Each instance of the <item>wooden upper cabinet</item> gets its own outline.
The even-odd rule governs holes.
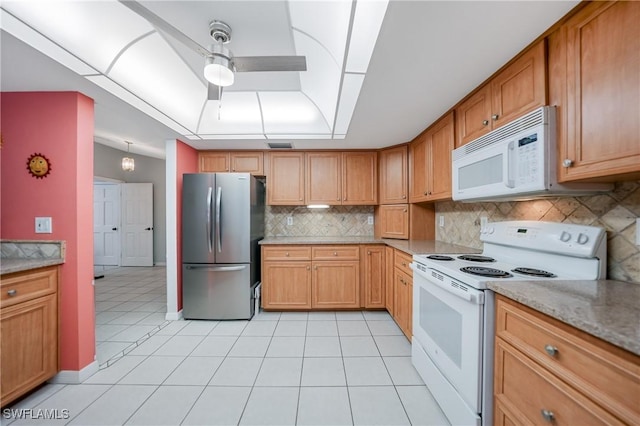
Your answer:
[[[264,176],[264,156],[263,152],[234,152],[230,153],[230,164],[231,172],[245,172],[250,173],[253,175]]]
[[[202,151],[198,153],[199,161],[199,172],[207,172],[211,173],[224,172],[244,172],[259,176],[264,176],[264,154],[260,151],[238,151],[234,152],[220,151]]]
[[[355,151],[353,152],[307,152],[306,157],[306,187],[305,196],[306,204],[353,205],[372,205],[377,204],[377,156],[376,152]]]
[[[408,186],[408,150],[406,145],[383,150],[379,153],[379,179],[380,197],[379,204],[398,204],[407,202]]]
[[[304,153],[300,152],[273,152],[268,155],[269,159],[269,167],[267,175],[267,204],[272,205],[305,205],[304,195],[305,169]]]
[[[455,142],[455,133],[453,113],[452,111],[437,122],[410,144],[409,152],[410,172],[410,203],[447,199],[451,197],[451,165],[452,161],[451,152],[454,148]]]
[[[377,152],[356,151],[358,152],[346,152],[342,153],[342,204],[347,205],[372,205],[377,204]]]
[[[640,2],[620,2],[593,2],[588,4],[567,21],[561,28],[549,37],[550,103],[558,106],[559,180],[570,181],[585,179],[614,181],[640,178],[640,24]]]
[[[311,152],[306,154],[306,187],[305,196],[306,204],[317,204],[342,205],[341,186],[341,152]]]
[[[224,172],[230,172],[230,158],[228,152],[219,152],[203,151],[198,153],[199,161],[199,172],[207,172],[211,173]]]
[[[458,137],[456,146],[461,146],[481,136],[538,107],[546,105],[547,96],[546,81],[545,40],[541,40],[529,49],[470,96],[456,108],[457,126]]]

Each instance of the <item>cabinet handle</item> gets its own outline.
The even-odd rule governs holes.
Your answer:
[[[310,266],[308,266],[307,265],[306,270],[310,270]]]
[[[403,195],[402,198],[405,199],[406,199],[406,195]]]
[[[498,114],[493,114],[491,118],[495,121],[498,120],[499,116]]]
[[[299,201],[303,201],[303,198],[299,198]]]
[[[548,422],[553,422],[555,421],[555,417],[553,412],[545,409],[541,409],[541,414],[544,420]]]
[[[404,262],[402,262],[402,266],[405,267],[406,267],[406,263]]]
[[[569,159],[564,159],[562,165],[566,168],[571,167],[573,164],[573,160]]]
[[[285,255],[287,257],[291,256],[290,255],[289,252],[286,252]]]
[[[489,123],[489,121],[487,120],[483,120],[482,123],[483,126],[487,126]]]
[[[371,255],[371,252],[369,251],[366,253],[369,255]]]
[[[314,270],[317,270],[317,266],[314,266]]]
[[[17,295],[17,290],[13,289],[9,290],[8,289],[7,293],[9,297],[13,297]]]
[[[424,191],[423,195],[428,195],[428,191]]]
[[[337,256],[337,252],[335,252],[334,251],[333,256]]]
[[[407,209],[405,209],[402,211],[406,213],[407,211]]]
[[[549,344],[546,344],[544,348],[546,352],[549,356],[555,357],[558,353],[559,352],[557,348]]]

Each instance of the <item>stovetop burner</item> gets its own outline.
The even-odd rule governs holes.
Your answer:
[[[518,267],[514,269],[512,269],[512,272],[514,272],[526,275],[538,277],[552,278],[556,277],[556,275],[550,272],[549,272],[542,270],[531,268],[522,267]]]
[[[429,259],[441,261],[453,261],[454,259],[453,257],[444,255],[430,255],[426,257]]]
[[[471,266],[472,267],[464,267],[460,268],[460,271],[471,274],[476,275],[487,277],[496,278],[509,278],[514,276],[510,273],[502,270],[492,268]]]
[[[467,254],[466,255],[462,255],[458,256],[458,259],[476,262],[495,262],[495,259],[491,257],[481,255]]]

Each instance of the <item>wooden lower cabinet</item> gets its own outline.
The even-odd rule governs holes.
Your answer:
[[[1,284],[2,296],[0,320],[0,398],[3,406],[13,401],[52,377],[58,372],[58,267],[48,267],[35,270],[3,275]]]
[[[412,279],[410,276],[396,268],[394,276],[394,310],[393,317],[396,322],[407,338],[411,340],[412,330],[412,294],[413,288]]]
[[[394,253],[395,249],[391,247],[386,246],[385,249],[385,307],[389,313],[393,316],[394,314],[394,278],[395,274],[394,263]]]
[[[570,326],[501,296],[497,296],[496,308],[496,331],[494,387],[495,424],[542,424],[547,422],[555,425],[628,424],[640,424],[640,357],[595,338]]]
[[[275,261],[273,262],[264,262],[262,272],[262,306],[267,309],[310,309],[312,305],[311,300],[311,282],[312,278],[311,267],[311,262],[299,261]]]
[[[364,298],[362,305],[365,308],[380,308],[384,309],[386,305],[386,260],[386,250],[384,245],[363,245],[361,248],[361,257],[362,275],[361,280],[363,289],[362,293]]]
[[[327,309],[360,308],[360,261],[320,261],[312,263],[312,300],[311,307],[318,309]]]

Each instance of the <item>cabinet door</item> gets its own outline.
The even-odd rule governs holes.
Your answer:
[[[364,292],[364,308],[385,308],[386,305],[385,300],[386,293],[385,288],[385,246],[367,245],[362,247],[363,280]]]
[[[262,307],[265,309],[307,309],[311,308],[311,262],[264,262],[262,274]]]
[[[230,155],[231,172],[243,172],[250,173],[257,176],[264,176],[264,170],[263,161],[264,154],[261,152],[251,152],[232,152]]]
[[[487,133],[491,130],[491,124],[490,119],[492,106],[490,85],[485,85],[457,107],[455,111],[456,115],[458,137],[456,141],[456,147],[461,146]]]
[[[327,261],[325,262],[313,262],[312,295],[312,307],[324,309],[355,308],[360,308],[360,261],[339,261],[333,262]]]
[[[11,306],[3,309],[0,317],[1,355],[0,363],[1,375],[1,394],[0,399],[6,404],[55,375],[58,370],[58,338],[57,297],[55,293],[49,295]]]
[[[429,132],[429,145],[427,166],[429,169],[428,201],[433,201],[451,198],[452,179],[451,173],[452,159],[451,152],[454,148],[455,136],[453,113],[450,113],[438,122]]]
[[[551,37],[550,50],[550,90],[551,102],[559,105],[559,122],[561,126],[559,163],[567,160],[567,166],[559,165],[560,181],[567,181],[603,177],[607,180],[640,178],[640,145],[638,137],[640,131],[640,2],[593,2],[584,7]]]
[[[409,166],[410,178],[409,182],[410,196],[409,202],[413,203],[426,201],[428,194],[429,177],[428,152],[429,147],[428,134],[424,133],[409,144]]]
[[[228,152],[201,152],[198,154],[199,158],[199,172],[209,172],[213,173],[218,172],[230,172],[230,158]]]
[[[408,150],[406,145],[384,150],[380,152],[379,172],[380,204],[398,204],[407,202],[408,186]]]
[[[532,47],[491,80],[492,105],[491,116],[491,127],[495,129],[524,114],[546,104],[546,62],[545,41],[543,40]]]
[[[286,153],[269,153],[269,168],[266,185],[267,189],[267,203],[270,205],[304,205],[304,181],[305,177],[304,168],[304,153],[300,152],[290,152]]]
[[[408,204],[401,204],[399,205],[383,205],[378,207],[379,217],[380,225],[379,223],[380,235],[383,238],[408,239],[409,235],[409,219]]]
[[[405,335],[410,339],[411,335],[412,307],[412,281],[411,277],[396,268],[395,270],[394,287],[394,319]]]
[[[337,152],[315,152],[306,154],[306,204],[319,204],[338,205],[342,204],[341,183],[341,153]]]
[[[377,152],[346,152],[342,154],[342,205],[373,205],[377,204]]]
[[[385,307],[392,317],[394,315],[394,279],[395,275],[394,262],[394,248],[387,246],[385,248]]]

